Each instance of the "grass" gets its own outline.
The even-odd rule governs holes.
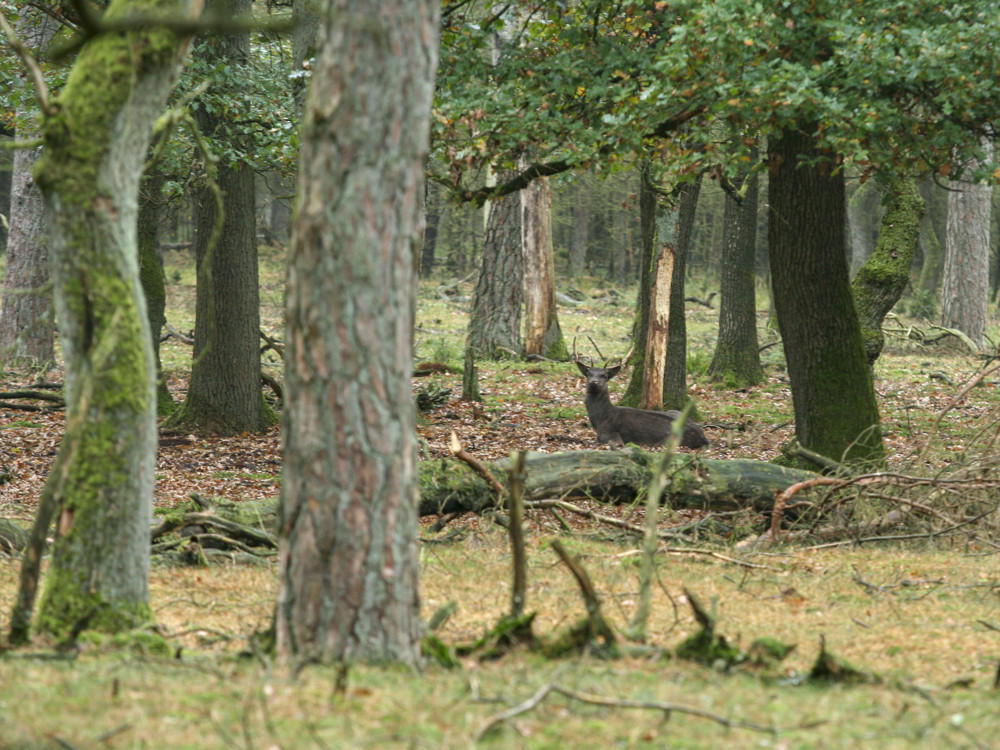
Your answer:
[[[754,569],[702,555],[668,555],[661,560],[649,640],[670,649],[696,628],[682,594],[686,587],[714,606],[722,633],[744,645],[765,634],[798,646],[779,671],[740,669],[726,672],[665,657],[605,661],[586,657],[553,662],[525,651],[487,663],[469,659],[456,671],[431,665],[421,674],[376,667],[352,667],[341,691],[335,670],[311,667],[296,677],[270,664],[233,655],[269,618],[277,588],[271,568],[154,569],[152,586],[155,615],[178,649],[177,658],[164,659],[126,651],[87,650],[72,661],[52,662],[21,652],[0,660],[0,747],[90,747],[143,748],[282,747],[465,747],[496,714],[528,699],[547,683],[606,699],[675,704],[730,720],[774,728],[776,733],[720,726],[712,720],[674,711],[668,721],[661,710],[591,705],[556,694],[486,734],[479,745],[503,747],[795,747],[988,747],[1000,724],[992,682],[1000,654],[1000,605],[995,564],[970,549],[792,550],[754,558]],[[439,634],[448,642],[470,642],[494,624],[507,608],[507,543],[501,532],[486,528],[458,544],[425,546],[421,551],[425,616],[447,601],[456,600],[460,609]],[[550,638],[584,615],[574,581],[546,546],[551,532],[530,538],[528,608],[538,612],[535,633]],[[578,536],[571,546],[591,573],[610,620],[621,627],[632,614],[636,586],[631,544]],[[805,676],[817,654],[821,635],[831,651],[884,678],[880,685],[812,685]],[[5,601],[15,567],[6,562]]]
[[[589,655],[552,661],[525,649],[493,661],[464,657],[456,670],[429,664],[422,673],[359,665],[344,673],[314,666],[296,675],[260,656],[240,656],[271,620],[279,586],[274,564],[203,568],[152,567],[151,600],[157,624],[171,645],[171,657],[89,643],[70,658],[57,658],[45,642],[0,656],[0,748],[418,748],[511,747],[832,748],[991,747],[1000,730],[994,683],[1000,661],[1000,578],[994,537],[984,531],[903,545],[787,547],[749,553],[735,545],[760,520],[749,515],[727,520],[733,533],[700,540],[701,551],[660,550],[647,643],[662,651],[608,662]],[[876,381],[893,468],[931,475],[988,464],[1000,395],[995,378],[975,389],[940,422],[940,413],[982,361],[952,348],[918,349],[900,340],[876,363]],[[532,512],[528,517],[528,608],[537,613],[533,631],[545,641],[556,639],[586,614],[575,581],[549,546],[558,537],[578,556],[593,580],[608,620],[621,631],[637,607],[637,540],[587,521],[567,533],[550,513]],[[452,601],[458,608],[437,633],[450,646],[472,643],[508,611],[509,548],[505,533],[484,519],[466,519],[453,537],[424,530],[420,551],[423,618]],[[485,444],[494,434],[507,451],[527,436],[519,415],[551,434],[576,430],[589,439],[575,368],[565,363],[504,363],[482,365],[483,407],[468,424],[461,404],[451,402],[427,420],[461,430]],[[764,351],[768,383],[742,392],[706,380],[718,312],[692,306],[688,311],[690,388],[704,414],[720,426],[713,435],[713,457],[761,457],[791,434],[791,401],[778,345]],[[684,592],[694,593],[717,617],[717,632],[743,648],[762,636],[797,645],[780,666],[767,669],[697,665],[671,656],[674,649],[698,628]],[[625,353],[634,289],[614,295],[594,279],[583,287],[591,303],[559,311],[565,336],[594,341],[607,358]],[[461,367],[468,302],[440,298],[435,278],[422,281],[414,359]],[[182,331],[193,326],[193,266],[185,255],[168,257],[169,323]],[[830,652],[881,678],[872,684],[817,684],[807,679],[823,639]],[[262,325],[279,334],[283,275],[278,253],[264,253],[262,268]],[[279,475],[241,465],[206,462],[189,472],[227,480],[280,481]],[[7,631],[19,573],[17,561],[0,559],[0,631]],[[548,685],[602,698],[605,706],[554,693],[483,732],[500,713],[522,704]],[[182,379],[190,366],[190,348],[171,338],[162,349],[167,371]],[[460,376],[448,372],[422,380],[453,388]],[[190,448],[210,454],[211,441],[197,440]],[[759,319],[762,343],[769,341],[763,311]],[[685,514],[666,509],[667,520],[684,521]],[[637,706],[607,705],[625,699]]]

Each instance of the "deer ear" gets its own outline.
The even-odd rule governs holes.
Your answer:
[[[576,363],[580,371],[584,377],[588,376],[591,369],[580,361],[576,359]]]
[[[616,376],[620,372],[622,365],[611,367],[606,370],[607,374],[607,378],[610,379]]]

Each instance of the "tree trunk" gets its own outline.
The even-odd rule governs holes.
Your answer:
[[[424,173],[437,53],[439,3],[434,0],[387,0],[376,7],[362,0],[319,0],[318,54],[304,109],[297,216],[290,253],[286,310],[287,336],[279,588],[275,625],[279,658],[300,663],[372,661],[419,665],[422,628],[419,609],[414,406],[411,382],[416,273],[416,239],[422,234]]]
[[[435,252],[437,243],[438,229],[441,216],[441,198],[439,194],[439,189],[435,187],[433,183],[427,182],[425,188],[425,226],[421,251],[420,274],[425,277],[432,273],[435,263]]]
[[[714,356],[707,372],[713,381],[726,383],[728,387],[739,388],[758,384],[765,380],[760,358],[757,331],[755,289],[755,258],[758,200],[758,176],[755,172],[738,182],[738,188],[747,187],[740,202],[727,193],[725,201],[723,242],[721,271],[719,331]]]
[[[473,295],[465,347],[472,348],[476,358],[502,359],[521,356],[523,352],[521,333],[521,309],[523,297],[523,260],[521,242],[520,194],[514,193],[491,202],[484,241],[479,275]]]
[[[769,140],[770,184],[769,246],[775,309],[785,351],[793,399],[797,438],[805,448],[837,460],[880,461],[884,454],[878,411],[870,370],[863,350],[860,326],[853,302],[844,248],[845,198],[842,171],[833,172],[832,155],[817,149],[814,138],[815,124],[800,131],[786,130]]]
[[[968,336],[976,346],[983,350],[987,344],[985,333],[988,303],[989,277],[989,234],[991,185],[974,183],[971,176],[972,171],[992,159],[992,141],[983,140],[984,157],[982,161],[972,159],[964,165],[968,177],[951,182],[951,190],[948,195],[948,210],[943,283],[941,322],[943,326],[960,330]]]
[[[6,265],[0,324],[0,367],[33,367],[44,369],[55,363],[51,292],[46,289],[50,276],[50,266],[43,196],[35,184],[32,171],[39,156],[38,148],[16,149],[13,160],[9,220],[9,233],[6,246]],[[43,59],[53,37],[60,27],[57,21],[28,6],[23,6],[19,12],[18,33],[38,59]],[[18,140],[29,141],[38,136],[37,127],[30,124],[37,111],[33,100],[26,92],[22,101],[32,103],[30,110],[23,104],[17,108],[15,120],[19,123],[17,134]]]
[[[667,359],[664,373],[663,408],[681,410],[690,400],[687,391],[687,360],[685,294],[686,272],[695,214],[701,185],[701,174],[695,182],[682,184],[678,188],[678,233],[670,296],[669,337],[667,348]],[[691,419],[699,419],[696,408],[691,414]]]
[[[155,371],[136,252],[137,191],[152,127],[161,112],[178,73],[186,44],[171,31],[143,28],[136,31],[94,36],[82,49],[54,108],[44,117],[44,148],[36,171],[52,229],[51,248],[56,305],[66,369],[67,430],[44,492],[58,505],[56,536],[36,627],[62,641],[72,640],[81,629],[120,630],[150,621],[148,598],[149,541],[156,448]],[[130,0],[113,0],[107,17],[121,17],[141,7]],[[173,1],[143,7],[154,12],[185,12]]]
[[[944,260],[944,248],[941,238],[945,233],[947,220],[947,195],[934,180],[925,180],[921,185],[921,196],[925,199],[926,208],[919,237],[920,247],[923,258],[917,286],[927,297],[935,297],[943,276]]]
[[[158,251],[158,232],[162,198],[161,191],[165,178],[155,170],[148,174],[142,182],[139,196],[137,241],[140,279],[147,307],[147,317],[150,329],[157,383],[157,413],[163,417],[174,411],[175,405],[163,375],[160,354],[160,334],[165,323],[166,294],[164,274]]]
[[[644,173],[640,196],[643,264],[636,320],[634,325],[635,353],[629,362],[634,366],[629,384],[619,404],[646,409],[677,408],[686,402],[686,324],[684,318],[684,283],[685,263],[700,183],[680,185],[669,199],[659,195],[660,189],[651,182],[648,173]]]
[[[559,324],[555,296],[555,277],[551,221],[551,188],[547,178],[540,178],[521,191],[522,229],[522,247],[524,270],[524,290],[526,330],[524,344],[525,353],[539,355],[551,359],[565,360],[568,354]]]
[[[872,366],[881,353],[884,343],[881,322],[899,299],[910,280],[910,271],[918,240],[925,205],[914,179],[904,179],[895,182],[890,189],[890,201],[883,218],[875,250],[859,270],[852,283],[855,305],[860,323],[867,360]]]
[[[261,431],[277,422],[277,416],[263,399],[259,348],[260,334],[260,311],[255,212],[255,174],[247,167],[226,156],[217,167],[217,187],[222,197],[222,209],[217,204],[217,196],[211,185],[204,185],[195,191],[197,285],[195,338],[191,375],[186,400],[168,419],[168,426],[216,434],[235,434]],[[216,151],[246,151],[253,145],[233,131],[223,117],[203,106],[194,112],[201,133],[219,145]],[[204,54],[219,63],[238,68],[246,64],[250,48],[248,31],[212,37]],[[209,13],[213,8],[229,17],[249,16],[253,10],[250,0],[208,0]],[[216,235],[216,223],[222,210],[222,231]]]

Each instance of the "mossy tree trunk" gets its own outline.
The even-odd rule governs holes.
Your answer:
[[[235,434],[261,431],[277,422],[277,414],[263,399],[259,345],[260,319],[259,283],[256,238],[254,172],[235,157],[226,155],[217,166],[217,187],[222,197],[222,208],[217,204],[216,187],[205,182],[195,192],[195,252],[197,264],[196,319],[191,376],[186,398],[168,419],[168,426],[216,434]],[[244,153],[253,148],[252,141],[213,107],[203,105],[195,110],[195,118],[203,135],[223,154]],[[197,53],[211,61],[253,74],[247,65],[250,48],[249,31],[208,38]],[[226,17],[248,17],[252,11],[251,0],[208,0],[207,9]],[[214,233],[221,209],[222,232]]]
[[[158,251],[158,231],[162,201],[161,189],[165,179],[162,174],[153,171],[143,179],[139,196],[137,241],[140,278],[145,298],[156,372],[157,413],[163,417],[174,411],[175,405],[163,375],[160,354],[160,334],[166,322],[166,294],[164,273]]]
[[[765,377],[760,358],[757,332],[754,270],[758,206],[758,176],[755,172],[736,183],[736,187],[741,190],[745,187],[741,201],[728,193],[725,200],[723,241],[721,269],[719,329],[714,356],[707,372],[712,380],[726,383],[729,387],[740,388],[761,383]]]
[[[181,65],[187,44],[171,32],[143,27],[131,32],[98,34],[85,44],[56,103],[45,113],[43,124],[44,147],[35,171],[50,220],[55,300],[66,367],[67,430],[45,488],[57,505],[56,537],[35,627],[65,642],[82,629],[121,630],[150,620],[148,597],[149,542],[156,445],[155,370],[137,259],[137,192],[153,124],[162,111]],[[185,13],[187,7],[178,3],[113,0],[104,17],[110,21],[140,10]]]
[[[319,0],[318,54],[304,109],[296,218],[290,251],[286,311],[287,368],[283,434],[284,471],[280,509],[279,590],[275,621],[277,655],[291,663],[372,661],[420,665],[422,628],[419,603],[416,497],[415,413],[411,379],[417,243],[422,231],[424,182],[437,54],[440,3],[435,0],[387,0],[376,7],[365,0]]]
[[[804,447],[836,460],[880,461],[884,454],[879,415],[871,375],[862,344],[861,330],[853,300],[845,253],[845,191],[842,171],[833,171],[832,155],[817,149],[814,136],[816,125],[805,123],[802,130],[786,130],[769,139],[770,187],[769,247],[775,309],[784,346],[792,392],[797,439]]]
[[[881,322],[899,299],[910,280],[910,270],[917,246],[925,204],[914,179],[900,179],[890,187],[890,200],[883,217],[875,249],[858,271],[852,283],[853,294],[861,328],[866,356],[869,364],[873,364],[881,353],[884,343]]]

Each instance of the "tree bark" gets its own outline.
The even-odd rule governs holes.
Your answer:
[[[525,353],[538,355],[551,359],[565,360],[568,354],[559,323],[555,295],[555,279],[551,219],[551,188],[547,178],[540,178],[521,191],[522,229],[522,248],[524,269],[525,333],[524,345]]]
[[[51,293],[47,289],[50,277],[50,266],[43,196],[36,186],[32,171],[40,153],[37,148],[15,150],[11,176],[11,199],[0,327],[0,368],[34,367],[44,369],[54,364],[54,331]],[[60,27],[58,22],[29,6],[23,6],[19,12],[18,33],[39,60],[43,60],[50,42]],[[37,126],[29,124],[38,114],[33,98],[26,94],[22,101],[31,103],[30,107],[24,104],[17,108],[15,119],[20,125],[16,133],[19,140],[28,141],[39,136]]]
[[[635,349],[629,363],[634,367],[629,384],[620,402],[624,406],[636,406],[643,409],[676,408],[686,402],[686,324],[684,320],[684,282],[685,262],[700,182],[679,186],[675,194],[668,199],[662,196],[647,170],[643,174],[640,190],[640,208],[643,258],[636,318],[633,328]]]
[[[147,307],[147,319],[149,324],[156,372],[157,392],[157,413],[163,417],[174,411],[175,405],[163,375],[160,353],[160,334],[166,322],[166,294],[164,274],[158,251],[158,230],[160,221],[161,191],[165,178],[158,172],[154,171],[146,175],[141,185],[138,212],[138,232],[137,236],[140,279]]]
[[[880,461],[884,455],[878,410],[871,375],[862,344],[860,326],[852,297],[844,249],[845,199],[842,171],[834,171],[833,155],[818,150],[814,139],[815,125],[804,124],[803,130],[785,130],[769,140],[770,188],[769,242],[774,301],[791,383],[797,438],[804,447],[839,461]]]
[[[734,388],[746,387],[764,382],[764,373],[760,358],[757,331],[755,291],[755,257],[758,202],[758,178],[756,172],[737,182],[737,189],[747,187],[740,202],[727,193],[725,201],[723,245],[721,266],[719,331],[713,358],[708,370],[710,378]]]
[[[667,348],[667,359],[664,373],[663,408],[681,410],[690,400],[687,390],[687,361],[685,291],[687,263],[695,215],[701,184],[700,173],[694,182],[678,186],[678,233],[670,296],[669,337]],[[691,414],[691,419],[698,419],[698,412],[695,408]]]
[[[991,141],[983,139],[984,156],[982,160],[971,159],[964,165],[967,176],[952,182],[948,198],[948,210],[942,297],[941,325],[959,330],[966,334],[978,348],[983,349],[988,345],[985,335],[989,288],[989,239],[991,186],[985,183],[979,184],[972,181],[971,172],[992,159],[993,148]]]
[[[523,349],[521,334],[521,310],[523,298],[523,259],[521,243],[520,195],[515,193],[490,203],[489,213],[479,274],[473,296],[465,346],[472,349],[476,358],[502,359],[521,356]]]
[[[886,315],[898,301],[910,279],[910,271],[917,246],[925,205],[914,179],[903,179],[895,182],[890,188],[890,202],[885,211],[875,249],[859,270],[852,283],[855,305],[859,318],[867,361],[872,366],[884,347],[882,323]]]
[[[425,226],[421,250],[420,275],[427,276],[431,274],[434,268],[439,223],[441,216],[441,201],[440,190],[431,182],[427,182],[425,188]]]
[[[944,260],[944,248],[941,238],[945,235],[947,219],[947,195],[934,180],[923,180],[920,186],[921,196],[925,199],[926,209],[921,225],[919,240],[922,257],[922,262],[917,287],[929,298],[936,297],[943,276]]]
[[[155,373],[148,324],[138,272],[136,230],[138,186],[154,120],[160,115],[180,68],[187,44],[170,31],[144,28],[134,31],[94,36],[81,50],[56,106],[44,115],[44,148],[36,170],[52,229],[51,246],[56,307],[66,368],[67,431],[43,494],[51,495],[57,506],[56,539],[35,626],[60,641],[72,640],[81,629],[120,630],[150,621],[148,598],[149,541],[156,448]],[[105,17],[120,18],[138,7],[132,0],[113,0]],[[173,1],[158,3],[148,10],[178,13],[187,11]]]
[[[287,371],[283,434],[284,470],[280,510],[279,591],[275,622],[278,656],[292,662],[392,662],[419,666],[422,629],[419,610],[414,406],[411,381],[417,250],[423,219],[424,174],[437,53],[440,4],[434,0],[388,0],[375,7],[362,0],[321,0],[318,4],[318,54],[304,109],[297,216],[290,253],[286,309]]]
[[[217,166],[217,189],[222,192],[222,232],[215,234],[220,211],[212,185],[203,183],[194,194],[196,228],[195,245],[197,267],[196,322],[191,375],[186,399],[168,419],[168,426],[215,434],[235,434],[261,431],[277,422],[277,416],[263,399],[259,345],[260,312],[255,212],[255,175],[250,169],[226,156]],[[224,117],[202,105],[194,113],[203,136],[218,144],[220,151],[247,151],[253,145],[225,121]],[[250,48],[248,31],[211,38],[203,54],[222,64],[237,67],[247,64]],[[209,0],[207,7],[231,17],[249,16],[252,12],[251,0]]]

